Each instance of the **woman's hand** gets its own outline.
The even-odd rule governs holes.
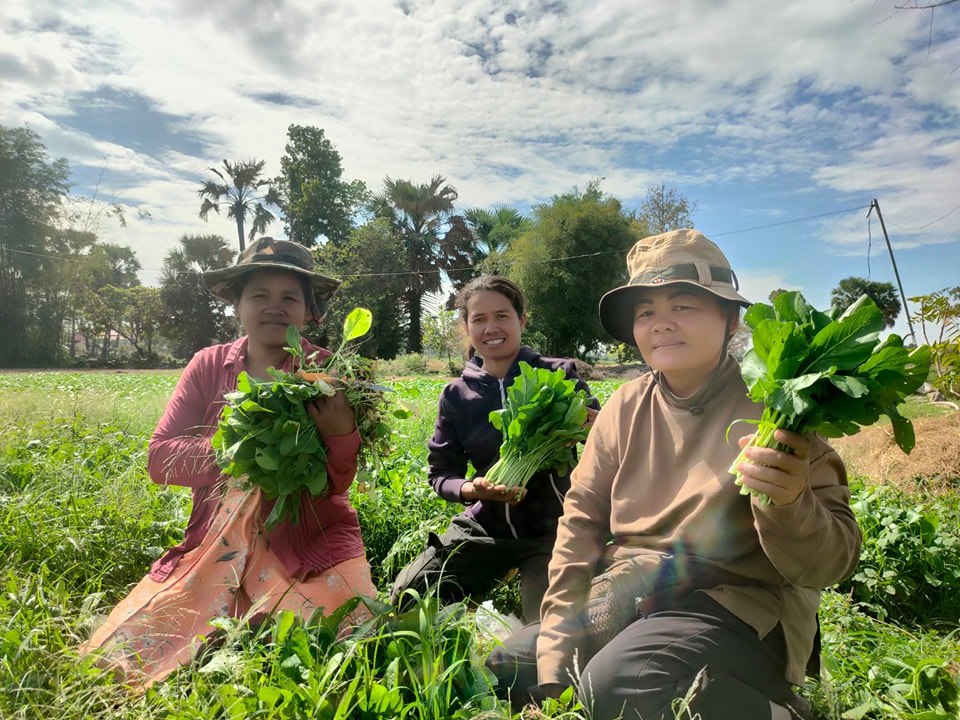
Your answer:
[[[342,390],[331,396],[320,396],[307,403],[306,407],[321,436],[339,436],[351,434],[356,427],[354,411],[347,401]]]
[[[590,407],[586,407],[587,415],[587,419],[584,424],[584,427],[588,428],[592,427],[600,411]]]
[[[773,439],[793,449],[792,454],[767,448],[755,447],[746,448],[745,453],[750,462],[742,462],[737,466],[742,475],[742,483],[744,487],[766,494],[774,505],[787,505],[796,500],[807,486],[809,471],[809,458],[810,442],[805,436],[783,430],[776,430]],[[750,435],[740,439],[739,443],[741,448],[745,447],[754,436]]]
[[[462,485],[460,491],[461,499],[465,501],[474,500],[488,500],[504,502],[510,505],[515,505],[523,499],[524,488],[508,488],[503,485],[492,485],[483,477],[475,477]]]

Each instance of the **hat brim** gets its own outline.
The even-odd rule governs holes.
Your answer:
[[[282,270],[303,275],[309,278],[313,289],[314,295],[318,302],[329,299],[340,286],[341,281],[331,277],[297,267],[287,263],[259,261],[215,270],[202,273],[202,277],[205,285],[211,294],[228,303],[234,303],[236,299],[234,292],[237,280],[242,276],[259,269],[267,269]]]
[[[737,292],[735,288],[723,285],[708,287],[684,279],[653,284],[624,285],[605,293],[600,300],[598,310],[601,323],[607,333],[617,340],[631,346],[637,346],[633,333],[634,313],[638,297],[643,290],[679,285],[686,285],[696,291],[707,292],[724,301],[732,302],[748,308],[752,303]]]

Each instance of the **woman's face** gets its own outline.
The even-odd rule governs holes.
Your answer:
[[[287,326],[291,325],[302,328],[305,323],[307,310],[302,281],[297,273],[281,270],[260,269],[253,272],[244,286],[237,303],[237,314],[242,325],[250,339],[265,346],[282,347],[286,344],[285,338]]]
[[[526,323],[526,316],[519,316],[508,298],[498,292],[483,290],[471,296],[466,305],[466,328],[471,343],[476,352],[486,361],[507,360],[512,361],[519,352],[522,332]]]
[[[673,391],[683,395],[695,391],[718,365],[727,332],[733,333],[738,326],[738,315],[727,328],[727,319],[731,308],[708,293],[700,292],[686,285],[675,285],[660,288],[644,289],[635,306],[633,330],[634,339],[644,359],[652,369],[662,372]]]

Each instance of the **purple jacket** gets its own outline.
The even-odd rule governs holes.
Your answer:
[[[489,412],[502,408],[507,389],[519,374],[519,362],[524,361],[537,368],[563,369],[568,378],[576,379],[578,388],[590,393],[588,386],[578,378],[572,360],[543,357],[524,345],[503,381],[491,375],[482,368],[482,358],[476,356],[467,363],[460,378],[447,384],[441,393],[434,435],[428,444],[429,478],[431,485],[440,496],[451,502],[461,502],[460,489],[466,481],[468,462],[472,464],[478,476],[482,475],[498,460],[502,434],[488,422]],[[494,501],[474,501],[465,511],[493,537],[534,537],[554,532],[562,512],[563,498],[570,485],[569,474],[559,475],[551,471],[535,474],[529,482],[524,500],[514,506]],[[599,407],[595,399],[590,406]]]

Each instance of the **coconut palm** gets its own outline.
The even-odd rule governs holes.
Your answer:
[[[441,230],[448,221],[458,194],[442,175],[435,175],[429,183],[415,184],[409,180],[396,180],[385,178],[383,191],[374,198],[374,211],[377,215],[388,218],[404,245],[407,267],[410,271],[403,298],[409,320],[407,348],[409,352],[422,352],[421,318],[422,314],[421,300],[425,294],[439,290],[441,286],[440,271],[447,268],[447,258],[442,245]]]
[[[232,163],[225,158],[222,170],[212,167],[208,169],[218,177],[219,181],[207,180],[202,183],[198,193],[203,201],[198,215],[206,221],[211,209],[219,214],[221,206],[227,207],[227,216],[236,221],[240,251],[244,251],[244,228],[247,217],[252,217],[249,237],[252,241],[256,235],[262,234],[275,217],[265,206],[270,205],[279,206],[280,196],[270,179],[261,177],[266,160],[251,160]]]

